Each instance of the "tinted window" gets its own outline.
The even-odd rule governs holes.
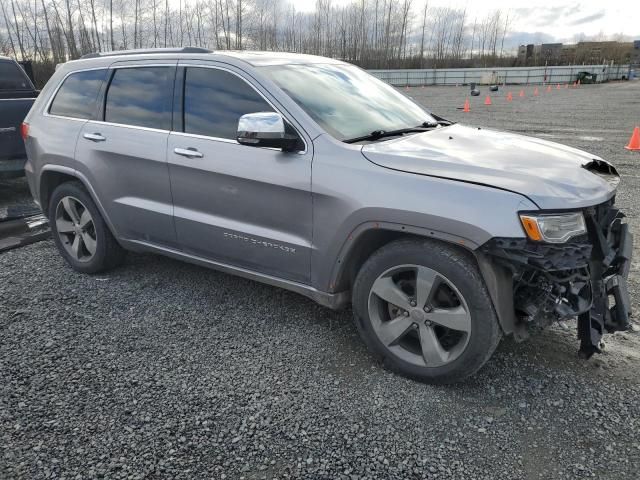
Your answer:
[[[135,68],[124,68],[116,70],[108,89],[105,106],[105,121],[122,124],[169,130],[171,126],[171,113],[174,69],[170,67],[139,67]]]
[[[189,68],[186,70],[184,100],[184,132],[222,138],[236,139],[238,120],[243,114],[270,111],[274,109],[250,86],[236,75],[223,70],[208,68]]]
[[[32,89],[31,84],[26,75],[18,65],[13,62],[4,61],[0,61],[0,89],[5,90],[28,90]]]
[[[85,119],[93,118],[96,105],[96,99],[107,71],[103,69],[73,73],[66,78],[57,93],[51,105],[49,114]]]

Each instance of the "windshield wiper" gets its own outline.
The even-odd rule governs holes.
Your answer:
[[[449,126],[454,124],[457,122],[454,122],[450,121],[431,112],[430,113],[431,117],[435,119],[436,123],[443,126]],[[427,123],[434,123],[432,122],[424,122]]]
[[[387,131],[383,130],[375,130],[368,134],[363,136],[342,140],[346,143],[356,143],[360,141],[371,140],[376,140],[387,137],[403,135],[403,134],[410,133],[424,132],[438,127],[441,123],[425,122],[420,125],[413,127]]]
[[[425,122],[421,125],[425,127],[448,126],[453,125],[453,122],[441,119],[438,119],[434,122]]]

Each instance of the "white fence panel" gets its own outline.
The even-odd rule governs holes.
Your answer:
[[[542,84],[571,83],[575,81],[579,72],[585,71],[597,75],[597,82],[615,80],[628,79],[631,69],[629,65],[577,65],[569,66],[527,67],[487,68],[431,69],[368,70],[369,72],[382,80],[395,86],[450,85],[468,84],[474,82],[478,84],[491,84],[493,78],[497,78],[497,83],[518,84]]]

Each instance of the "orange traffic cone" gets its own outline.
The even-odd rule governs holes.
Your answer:
[[[551,92],[552,90],[551,84],[550,86],[549,84],[546,90],[547,92]]]
[[[632,151],[640,151],[640,127],[636,126],[629,141],[629,143],[625,148]]]
[[[525,93],[523,89],[522,88],[519,94],[519,97],[525,97]]]
[[[487,95],[484,102],[485,105],[492,105],[492,103],[491,99],[489,95]]]
[[[561,89],[560,84],[557,84],[557,85],[556,89],[559,90]]]
[[[581,82],[579,78],[576,83],[577,86],[580,86]]]
[[[512,101],[513,97],[511,92],[508,92],[507,97],[506,96],[507,101]]]
[[[539,94],[539,92],[538,87],[535,87],[533,94],[534,96],[538,96]]]
[[[469,100],[467,99],[465,99],[464,107],[463,108],[463,112],[470,112],[470,107]]]

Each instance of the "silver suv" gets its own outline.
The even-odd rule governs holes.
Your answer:
[[[543,140],[453,123],[437,116],[355,66],[326,58],[282,53],[220,52],[186,48],[95,54],[61,65],[41,93],[22,126],[28,154],[26,169],[31,192],[49,218],[58,251],[75,270],[93,274],[119,265],[126,250],[155,252],[293,290],[333,309],[353,305],[356,325],[366,345],[386,366],[407,376],[431,382],[456,382],[474,373],[488,360],[504,333],[523,340],[531,330],[558,320],[577,318],[581,354],[587,357],[598,351],[603,333],[629,328],[629,302],[626,285],[633,240],[614,202],[619,177],[613,165],[595,155]]]

